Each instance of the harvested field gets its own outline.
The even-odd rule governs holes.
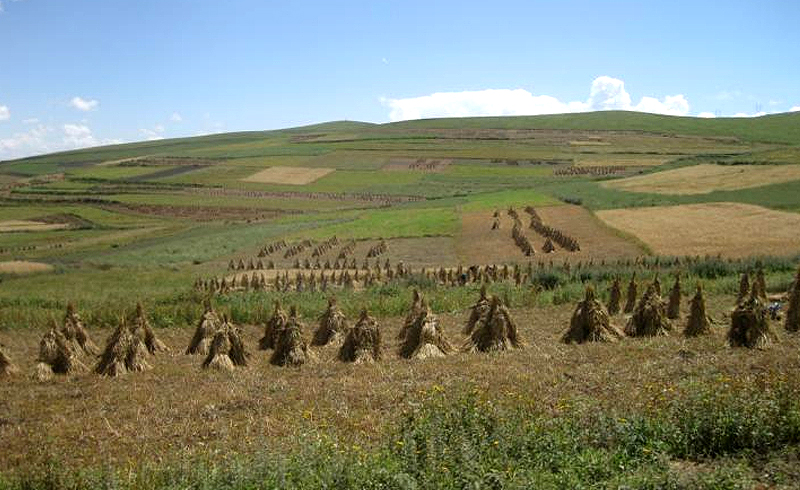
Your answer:
[[[428,172],[441,172],[447,169],[452,163],[452,159],[442,159],[418,158],[416,159],[391,159],[383,168],[383,170],[408,170]]]
[[[0,221],[0,233],[5,232],[39,231],[48,231],[68,228],[70,225],[66,223],[50,223],[28,220],[6,220],[4,221]]]
[[[702,194],[717,191],[743,189],[796,180],[800,180],[800,165],[724,165],[703,164],[694,166],[606,182],[601,185],[620,190],[635,192],[646,192],[662,194],[687,195]]]
[[[27,261],[4,261],[0,263],[0,273],[20,274],[24,274],[49,271],[53,269],[52,265],[44,263]]]
[[[573,262],[638,256],[644,253],[641,247],[635,243],[622,237],[599,220],[583,207],[569,205],[534,207],[545,223],[566,233],[576,239],[580,245],[581,250],[577,252],[568,252],[557,246],[555,252],[547,254],[541,251],[545,238],[528,228],[529,217],[522,209],[518,210],[522,219],[525,233],[536,250],[536,254],[530,257],[524,256],[515,244],[510,234],[513,223],[504,210],[500,211],[500,230],[492,230],[492,212],[467,213],[462,216],[462,230],[456,241],[456,253],[463,264],[484,264],[510,262],[523,262],[550,259],[561,261],[566,260]]]
[[[596,215],[609,225],[637,237],[651,248],[654,253],[664,255],[713,255],[720,254],[730,257],[745,257],[755,255],[773,255],[784,256],[800,252],[800,214],[770,210],[759,206],[735,203],[712,203],[687,205],[599,211]]]
[[[403,318],[379,318],[387,356],[376,365],[356,366],[336,360],[337,348],[314,348],[317,360],[296,370],[270,366],[268,352],[254,350],[263,327],[246,326],[242,335],[252,354],[248,367],[238,369],[236,375],[201,369],[202,357],[174,353],[147,358],[153,369],[114,380],[87,373],[40,384],[30,379],[42,331],[34,329],[2,334],[1,339],[23,374],[0,384],[0,437],[4,442],[0,470],[24,469],[56,459],[66,464],[123,465],[134,462],[160,462],[218,450],[229,454],[290,446],[301,440],[300,433],[323,429],[365,442],[381,440],[385,427],[432,390],[456,390],[467,382],[488,397],[532,400],[543,410],[561,411],[564,400],[589,397],[602,405],[634,412],[687,379],[716,383],[724,379],[750,379],[762,372],[797,372],[800,338],[781,334],[781,342],[762,352],[727,348],[724,326],[715,327],[708,336],[687,340],[678,334],[647,340],[626,339],[619,343],[567,346],[558,342],[569,323],[574,305],[512,310],[521,337],[531,348],[513,350],[498,356],[460,353],[424,362],[410,362],[396,356]],[[465,338],[460,332],[470,311],[438,315],[445,337],[458,346]],[[159,336],[174,352],[189,341],[191,328],[159,330]],[[715,296],[709,304],[709,313],[719,321],[736,298]],[[107,337],[109,330],[92,330],[94,338]]]
[[[263,170],[243,179],[244,182],[249,182],[273,184],[303,185],[311,183],[336,170],[332,168],[315,168],[275,166]]]

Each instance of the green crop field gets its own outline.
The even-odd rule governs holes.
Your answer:
[[[798,335],[784,330],[782,319],[768,321],[776,337],[762,349],[729,348],[726,337],[742,274],[764,271],[765,297],[784,306],[800,261],[800,182],[789,177],[734,190],[710,180],[698,194],[680,194],[680,182],[657,193],[627,191],[606,184],[617,179],[657,177],[660,172],[702,165],[749,165],[748,178],[757,179],[759,170],[800,164],[800,112],[751,118],[700,119],[611,111],[568,115],[423,120],[381,124],[341,121],[275,131],[230,133],[84,149],[0,163],[0,345],[23,372],[0,383],[0,488],[160,487],[465,488],[477,481],[490,488],[739,488],[730,482],[758,482],[764,488],[796,488],[800,429]],[[99,347],[141,301],[157,334],[173,351],[147,357],[151,369],[110,380],[88,372],[99,362],[91,355],[80,357],[87,370],[41,383],[33,379],[42,335],[74,303]],[[258,346],[275,301],[297,307],[309,340],[332,294],[351,324],[366,307],[382,326],[383,357],[371,365],[340,363],[334,347],[312,347],[312,361],[298,368],[277,368]],[[589,284],[607,305],[613,280],[638,281],[639,296],[658,279],[665,299],[679,274],[682,310],[665,336],[577,346],[559,342]],[[250,364],[227,373],[203,370],[201,357],[183,354],[201,318],[205,299],[241,329]],[[463,350],[469,339],[462,331],[483,284],[508,307],[525,348],[487,355]],[[399,358],[400,334],[414,289],[422,293],[453,349],[446,357],[421,361]],[[707,337],[683,338],[689,299],[699,283],[704,286],[712,327]],[[647,233],[619,224],[645,206],[657,217],[706,212],[701,227],[672,220]],[[334,170],[306,184],[243,181],[269,167],[294,167],[292,175],[320,167]],[[714,253],[654,256],[652,243],[672,243],[678,249],[698,240],[713,243]],[[611,314],[612,323],[625,328],[631,314]],[[615,210],[616,221],[603,221],[607,210]]]

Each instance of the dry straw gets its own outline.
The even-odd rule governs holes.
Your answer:
[[[40,342],[39,354],[34,372],[34,378],[38,380],[43,381],[52,378],[53,374],[68,374],[85,371],[86,367],[78,358],[73,346],[59,330],[55,319],[51,319],[51,328],[43,337]]]
[[[326,311],[319,317],[319,325],[313,337],[311,344],[313,346],[322,346],[330,344],[340,344],[347,330],[346,319],[345,315],[337,305],[337,301],[335,297],[329,297]]]
[[[78,348],[88,355],[94,356],[98,354],[99,349],[89,337],[88,333],[80,317],[72,303],[68,303],[63,326],[62,333],[68,341],[76,344]]]
[[[788,303],[789,301],[785,322],[785,329],[790,332],[796,332],[800,331],[800,267],[795,278],[795,279],[788,292]]]
[[[615,315],[619,313],[620,309],[621,294],[621,284],[620,279],[617,275],[612,283],[609,293],[608,313],[611,315]]]
[[[740,303],[745,300],[748,296],[750,292],[750,282],[748,273],[744,272],[740,278],[739,289],[736,302]]]
[[[463,331],[464,335],[471,335],[475,327],[479,322],[484,321],[490,310],[491,304],[487,294],[486,285],[481,285],[479,300],[472,306],[470,316]]]
[[[690,301],[690,311],[686,326],[683,333],[688,337],[692,337],[706,334],[710,332],[711,326],[711,322],[706,312],[706,304],[702,287],[699,283],[696,288],[696,293]]]
[[[19,369],[4,352],[3,349],[4,346],[0,345],[0,378],[3,377],[15,375],[19,373]]]
[[[399,350],[399,355],[404,358],[411,359],[423,359],[431,357],[442,357],[453,351],[451,344],[445,338],[437,318],[431,311],[428,305],[423,301],[421,310],[406,333],[405,338]]]
[[[206,300],[204,304],[204,312],[199,322],[192,339],[185,353],[190,354],[207,355],[214,337],[221,324],[220,318],[213,308],[210,301]]]
[[[595,292],[593,286],[587,286],[584,300],[579,302],[572,316],[569,329],[560,340],[564,343],[580,343],[597,341],[606,342],[613,342],[625,336],[617,327],[610,323],[610,316],[599,300],[595,296]]]
[[[224,317],[222,325],[215,335],[212,342],[207,356],[202,365],[203,368],[209,368],[223,370],[232,370],[237,366],[243,367],[247,365],[247,359],[249,355],[246,350],[241,335],[241,331],[232,325],[228,319]]]
[[[105,376],[114,377],[130,372],[138,372],[147,370],[151,368],[147,361],[148,352],[144,342],[133,330],[124,319],[120,319],[119,325],[106,342],[106,346],[94,371],[98,374]]]
[[[731,325],[727,335],[727,339],[732,347],[762,348],[777,340],[769,325],[768,312],[758,293],[758,288],[755,282],[749,299],[738,304],[731,315]]]
[[[402,328],[398,334],[397,339],[402,341],[407,337],[407,333],[414,323],[419,315],[422,311],[423,301],[423,295],[415,288],[412,295],[412,303],[406,316]]]
[[[680,275],[676,273],[675,281],[670,293],[667,309],[667,318],[672,320],[680,318],[680,309],[682,297]]]
[[[627,291],[627,298],[626,303],[624,307],[624,313],[632,313],[636,305],[637,295],[638,296],[635,271],[630,280]]]
[[[281,306],[280,302],[276,300],[274,306],[273,314],[268,320],[265,326],[264,335],[259,341],[259,349],[261,350],[274,349],[279,332],[283,330],[288,320],[288,316]]]
[[[154,355],[159,352],[169,352],[170,350],[155,334],[148,320],[145,312],[142,303],[138,302],[136,306],[136,313],[132,320],[132,331],[144,344],[148,352]]]
[[[308,348],[306,341],[303,337],[304,325],[299,321],[296,307],[292,306],[290,310],[289,316],[282,329],[276,332],[274,352],[270,360],[271,364],[279,366],[299,366],[309,361],[310,359]]]
[[[646,337],[667,335],[672,328],[666,316],[666,306],[658,293],[654,284],[651,284],[638,303],[624,330],[625,334],[632,337]]]
[[[518,329],[507,308],[498,297],[492,295],[488,313],[479,319],[472,331],[465,347],[465,351],[478,352],[502,351],[514,348],[522,348],[522,343],[518,336]]]
[[[338,356],[341,361],[359,363],[370,363],[380,360],[381,356],[382,343],[380,329],[378,322],[370,315],[365,307],[361,313],[358,322],[349,330],[341,347]]]

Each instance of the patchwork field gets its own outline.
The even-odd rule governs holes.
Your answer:
[[[728,257],[745,257],[753,255],[787,255],[800,253],[800,214],[770,210],[759,206],[731,203],[714,203],[663,207],[657,207],[600,211],[596,214],[609,225],[635,236],[650,247],[653,252],[660,255],[712,255],[721,254]]]
[[[743,189],[790,181],[800,181],[800,165],[722,165],[703,164],[699,165],[643,175],[603,183],[604,186],[626,191],[637,192],[683,195],[700,194],[719,191]]]
[[[335,170],[331,168],[313,168],[291,167],[283,167],[278,166],[265,169],[242,180],[249,182],[275,184],[300,185],[309,184],[329,174]]]
[[[46,223],[28,220],[8,220],[4,221],[0,221],[0,233],[5,232],[37,231],[45,231],[63,229],[68,227],[68,224],[60,223]]]
[[[27,261],[2,261],[0,264],[0,274],[4,273],[15,274],[25,274],[50,271],[54,268],[52,265],[43,263]]]

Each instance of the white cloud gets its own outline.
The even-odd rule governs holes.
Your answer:
[[[702,118],[715,118],[716,116],[714,113],[710,112],[702,112],[698,114],[697,117]]]
[[[740,118],[745,118],[758,117],[762,116],[767,115],[767,112],[761,111],[754,113],[746,113],[742,112],[736,113],[729,117]]]
[[[46,141],[46,136],[51,130],[43,125],[38,125],[25,132],[17,133],[10,137],[0,139],[0,158],[11,158],[36,153],[45,152],[49,150],[49,146]]]
[[[10,111],[8,107],[4,105],[0,105],[0,121],[5,121],[9,119],[10,119]]]
[[[84,99],[81,97],[77,96],[72,98],[69,105],[78,110],[86,112],[91,111],[97,108],[99,104],[98,100],[90,99]]]
[[[22,123],[26,125],[37,124],[39,123],[39,119],[37,118],[27,118],[22,121]]]
[[[796,112],[800,111],[800,106],[794,106],[788,110],[790,111],[788,112]]]
[[[93,146],[97,145],[98,143],[89,127],[83,124],[63,124],[63,141],[66,146],[73,148],[79,148]]]
[[[164,126],[159,124],[154,127],[155,128],[150,129],[144,128],[146,129],[139,129],[139,133],[147,140],[152,141],[157,140],[164,139],[163,134],[165,130]]]
[[[530,115],[581,112],[593,110],[625,110],[675,115],[689,115],[689,103],[682,94],[667,96],[662,100],[652,97],[644,97],[634,106],[622,80],[602,75],[592,82],[589,97],[586,101],[577,101],[563,102],[554,97],[546,95],[534,95],[525,89],[491,89],[476,91],[450,92],[441,92],[419,97],[396,99],[381,98],[381,102],[390,109],[389,117],[391,121],[439,117],[491,116],[510,115]]]
[[[170,117],[170,121],[175,122],[182,122],[183,120],[182,116],[178,112],[174,112]]]

